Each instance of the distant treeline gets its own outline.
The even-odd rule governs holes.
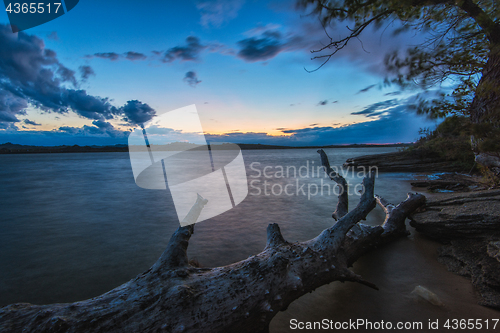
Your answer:
[[[69,146],[65,145],[59,146],[35,146],[14,144],[10,143],[0,144],[0,154],[15,154],[38,153],[75,153],[98,152],[129,152],[129,146],[122,144],[111,146],[81,146],[77,145]],[[382,145],[378,144],[362,144],[340,145],[316,146],[293,147],[289,146],[266,145],[258,144],[237,144],[242,150],[263,149],[302,149],[335,148],[353,148],[376,147],[406,147],[412,144],[407,143],[399,143],[397,144],[386,144]],[[181,143],[174,143],[158,147],[153,147],[157,150],[163,150],[162,148],[169,150],[175,150],[182,147],[183,148],[178,150],[185,150],[189,144]],[[197,146],[193,144],[193,148]]]

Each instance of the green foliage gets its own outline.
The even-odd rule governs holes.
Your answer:
[[[474,155],[470,147],[471,124],[468,118],[459,116],[450,116],[445,119],[433,132],[428,129],[421,130],[422,136],[407,152],[413,155],[441,158],[463,168],[464,171],[468,171],[474,166]]]

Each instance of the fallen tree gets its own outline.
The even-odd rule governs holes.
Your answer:
[[[5,332],[240,332],[266,332],[270,322],[277,312],[285,310],[291,302],[325,284],[335,281],[354,281],[376,289],[375,285],[365,280],[348,268],[363,254],[407,234],[405,219],[426,201],[422,194],[408,194],[408,198],[397,206],[391,205],[382,198],[374,195],[374,173],[369,174],[363,181],[363,190],[359,204],[348,213],[347,181],[333,171],[323,150],[319,150],[323,166],[328,175],[340,188],[337,207],[333,217],[339,221],[310,241],[290,243],[284,239],[277,224],[269,224],[267,231],[267,245],[262,252],[247,259],[224,267],[202,268],[191,265],[186,254],[189,240],[194,230],[193,225],[181,227],[173,234],[166,249],[157,262],[147,271],[128,282],[100,296],[87,300],[66,304],[36,305],[21,303],[10,305],[0,309],[0,331]],[[385,210],[386,218],[381,226],[370,226],[359,223],[378,203]]]

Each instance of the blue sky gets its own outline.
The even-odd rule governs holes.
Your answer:
[[[11,33],[6,12],[0,14],[0,102],[0,142],[43,145],[100,145],[126,143],[129,131],[156,114],[194,104],[197,108],[205,135],[212,141],[290,145],[296,146],[359,143],[390,143],[415,141],[419,128],[435,126],[434,122],[416,114],[407,106],[416,100],[417,90],[399,92],[397,86],[384,86],[383,81],[387,77],[382,61],[387,53],[417,44],[422,37],[414,32],[397,35],[391,33],[396,27],[388,23],[377,31],[369,30],[330,60],[323,68],[311,73],[305,71],[317,68],[321,62],[311,59],[311,50],[318,49],[328,38],[317,18],[294,8],[294,1],[208,0],[178,1],[104,1],[82,0],[73,10],[52,21],[16,34]],[[347,31],[344,23],[327,28],[331,36],[345,36]],[[191,128],[187,127],[178,130],[189,132]]]

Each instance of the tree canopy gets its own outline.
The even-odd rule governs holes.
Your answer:
[[[363,31],[370,26],[380,26],[391,21],[399,21],[402,25],[395,33],[413,29],[422,32],[426,37],[425,41],[419,45],[408,49],[406,54],[391,53],[386,56],[386,66],[389,72],[393,74],[392,81],[404,86],[411,84],[416,84],[426,89],[449,79],[457,81],[456,87],[451,95],[452,99],[444,98],[428,108],[434,115],[443,116],[452,113],[469,114],[475,91],[494,45],[500,44],[500,10],[496,0],[473,1],[469,0],[370,0],[299,0],[299,6],[312,8],[312,12],[319,15],[325,27],[333,21],[346,21],[350,25],[347,36],[337,39],[330,38],[330,42],[322,48],[311,52],[318,54],[315,58],[325,59],[325,63],[348,44],[352,39],[360,37]]]
[[[352,39],[357,39],[370,26],[380,27],[394,20],[401,24],[395,33],[411,29],[421,33],[425,38],[423,42],[416,46],[408,49],[405,54],[392,53],[386,55],[385,64],[388,72],[392,74],[389,81],[405,86],[415,84],[423,88],[432,87],[447,80],[454,82],[454,91],[450,94],[441,94],[442,98],[431,101],[423,101],[419,108],[419,112],[428,112],[434,116],[444,116],[455,114],[468,116],[471,123],[471,141],[476,161],[495,173],[500,181],[500,7],[497,0],[298,0],[298,6],[309,10],[320,17],[327,33],[330,22],[348,22],[348,32],[345,37],[337,39],[330,38],[329,43],[320,49],[312,51],[317,58],[325,60],[321,67],[337,53],[347,46]]]

